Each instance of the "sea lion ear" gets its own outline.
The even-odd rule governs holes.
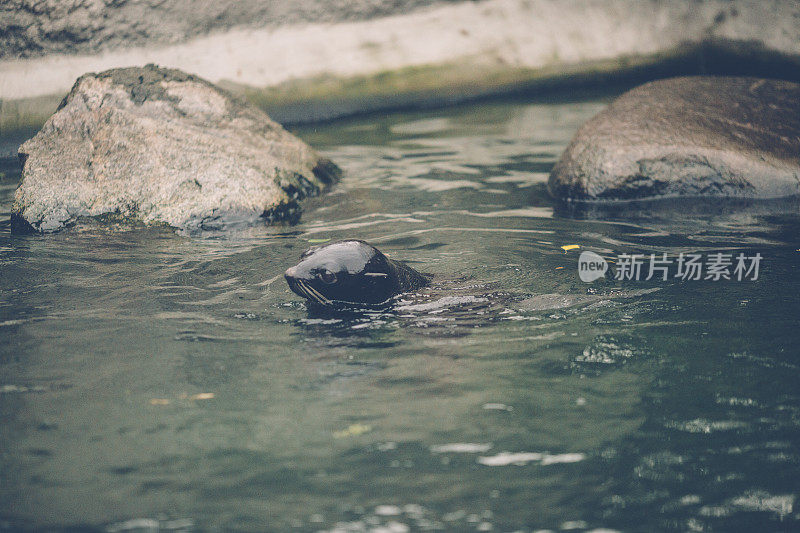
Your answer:
[[[301,253],[300,258],[300,260],[302,260],[313,254],[315,252],[320,249],[320,246],[313,246]]]

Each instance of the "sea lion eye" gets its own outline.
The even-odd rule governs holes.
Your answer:
[[[336,282],[336,274],[328,270],[326,270],[319,273],[318,276],[324,283],[329,284]]]

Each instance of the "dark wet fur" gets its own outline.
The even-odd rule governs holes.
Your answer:
[[[355,240],[345,240],[309,249],[300,256],[300,263],[286,271],[285,277],[292,291],[305,298],[310,302],[337,309],[340,305],[351,306],[384,307],[395,295],[429,286],[430,276],[423,275],[412,268],[400,262],[391,260],[374,247],[363,241]]]

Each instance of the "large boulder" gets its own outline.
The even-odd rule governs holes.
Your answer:
[[[125,68],[81,76],[54,115],[50,117],[36,136],[20,146],[19,155],[23,165],[22,180],[16,192],[12,213],[13,222],[41,231],[55,231],[82,217],[107,216],[186,229],[205,227],[227,220],[283,219],[298,214],[298,200],[318,192],[337,179],[340,170],[255,107],[242,102],[204,80],[182,72],[149,65],[142,68]]]
[[[645,199],[663,197],[697,197],[778,198],[800,194],[800,85],[784,81],[735,77],[682,77],[648,83],[623,94],[606,109],[582,126],[552,171],[548,186],[552,195],[560,199],[592,200],[611,199]]]

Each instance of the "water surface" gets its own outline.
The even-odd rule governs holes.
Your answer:
[[[162,229],[116,229],[90,225],[53,235],[11,236],[7,220],[19,172],[6,162],[0,191],[0,528],[133,530],[364,531],[473,530],[770,531],[800,528],[797,498],[800,473],[800,356],[800,217],[796,208],[753,206],[608,213],[564,213],[546,196],[546,175],[579,125],[603,107],[604,99],[488,103],[422,113],[400,113],[308,127],[297,133],[342,166],[347,177],[330,195],[308,201],[300,224],[181,235]],[[281,275],[309,245],[341,238],[368,239],[388,254],[436,277],[433,287],[405,297],[397,310],[358,316],[310,314],[302,300],[289,291]],[[622,253],[761,253],[764,258],[758,281],[580,282],[576,255],[587,248],[609,257]]]

